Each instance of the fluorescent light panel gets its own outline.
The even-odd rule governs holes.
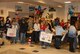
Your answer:
[[[60,6],[59,4],[58,7],[62,8],[61,4]]]
[[[16,2],[19,3],[25,3],[23,2]]]
[[[71,1],[65,1],[67,2],[63,2],[66,3],[71,3]]]
[[[41,1],[37,1],[44,4],[46,2],[39,0]]]

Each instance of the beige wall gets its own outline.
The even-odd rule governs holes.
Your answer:
[[[3,2],[5,3],[1,2],[0,5],[0,10],[3,10],[4,12],[4,14],[2,15],[0,13],[0,16],[2,16],[5,18],[8,16],[9,12],[15,12],[15,5],[20,5],[22,8],[23,9],[23,13],[26,13],[24,12],[29,13],[28,7],[30,6],[28,5],[15,3],[13,3],[7,2],[9,3]],[[56,17],[58,17],[62,19],[66,18],[65,17],[65,8],[55,8],[56,10]]]
[[[56,17],[59,17],[61,19],[59,20],[64,19],[65,19],[65,8],[64,7],[62,8],[56,8]]]
[[[7,2],[9,3],[3,2],[5,3],[1,2],[0,5],[0,10],[3,10],[4,13],[2,14],[4,15],[0,14],[1,17],[2,15],[5,19],[9,14],[9,12],[15,12],[15,5],[20,5],[22,7],[23,11],[21,12],[25,13],[23,12],[29,13],[28,9],[28,5],[23,4],[13,3]]]
[[[65,18],[66,22],[68,17],[69,20],[70,18],[70,16],[68,14],[68,7],[69,9],[70,5],[73,5],[74,9],[75,8],[74,12],[79,12],[80,14],[80,2],[76,2],[69,4],[65,4],[65,16],[66,20]]]

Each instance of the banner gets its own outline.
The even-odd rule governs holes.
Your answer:
[[[44,32],[41,32],[40,35],[40,41],[44,42],[51,43],[53,34]]]
[[[7,32],[7,36],[10,37],[16,37],[16,29],[12,28],[8,28]]]

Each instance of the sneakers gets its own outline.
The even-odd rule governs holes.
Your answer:
[[[68,50],[71,52],[76,52],[73,50]]]
[[[42,46],[42,49],[47,49],[47,47],[46,46]]]

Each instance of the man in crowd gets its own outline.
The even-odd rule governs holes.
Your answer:
[[[23,19],[20,19],[19,23],[20,29],[20,40],[21,44],[25,44],[26,40],[26,33],[28,29],[28,25],[25,20],[25,18],[21,18]]]
[[[62,25],[61,27],[59,22],[55,28],[56,33],[55,40],[55,47],[56,49],[60,49],[61,43],[61,39],[63,35],[64,31],[65,32],[63,28],[62,29]]]
[[[40,28],[39,19],[37,19],[35,20],[34,29],[34,34],[35,38],[34,36],[34,41],[35,43],[39,43],[39,38]]]
[[[74,25],[71,25],[69,29],[68,35],[69,37],[69,51],[71,52],[75,52],[77,45],[77,33],[76,35],[77,31]]]

